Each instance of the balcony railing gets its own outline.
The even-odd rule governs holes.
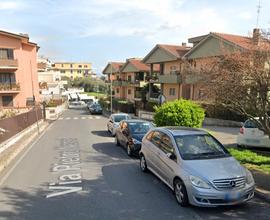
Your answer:
[[[171,84],[176,83],[180,83],[182,82],[182,78],[180,74],[165,74],[163,75],[159,75],[158,78],[160,83],[169,83]]]
[[[198,74],[188,74],[190,75],[185,75],[184,78],[183,82],[187,84],[195,84],[202,80],[202,76]]]
[[[14,59],[0,59],[0,69],[17,69],[18,67],[18,60]]]
[[[122,86],[122,81],[120,80],[116,80],[112,81],[112,86]]]
[[[20,85],[17,83],[0,83],[0,93],[9,93],[11,92],[16,93],[20,91]]]

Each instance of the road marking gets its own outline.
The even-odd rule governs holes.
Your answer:
[[[59,120],[63,120],[65,118],[61,117],[60,116]]]
[[[74,120],[77,120],[79,118],[77,117],[73,117]]]
[[[91,116],[89,116],[88,119],[93,119],[93,117]]]
[[[98,116],[95,116],[95,119],[100,119],[102,117]]]
[[[43,133],[39,134],[41,135],[37,137],[37,138],[22,155],[15,163],[7,172],[2,178],[0,181],[0,187],[10,175],[15,169],[18,165],[24,158],[27,154],[39,140],[43,137],[47,130],[53,126],[53,124],[51,124],[46,128],[44,129]]]
[[[86,119],[86,117],[81,117],[81,119]]]
[[[66,120],[70,120],[72,118],[68,117],[66,118],[64,119]]]

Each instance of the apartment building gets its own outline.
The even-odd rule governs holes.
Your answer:
[[[121,68],[124,64],[124,62],[109,62],[104,69],[102,73],[107,76],[106,78],[106,82],[112,84],[113,85],[114,97],[118,99],[124,99],[125,97],[125,89],[126,88],[122,87],[120,70]]]
[[[182,60],[183,56],[191,49],[184,43],[181,45],[172,45],[158,44],[146,55],[142,61],[143,62],[150,65],[153,70],[153,65],[159,65],[159,73],[157,76],[157,80],[161,85],[161,92],[165,97],[167,101],[178,99],[182,97],[186,99],[190,99],[191,89],[191,85],[183,82],[181,76],[181,72],[183,69],[184,61]],[[153,74],[151,70],[151,76]]]
[[[32,105],[34,100],[38,102],[40,101],[39,92],[38,78],[37,73],[37,52],[39,48],[37,44],[29,41],[29,36],[25,34],[16,34],[0,30],[0,108],[6,107],[11,108],[9,107],[23,108],[29,105]]]
[[[53,69],[56,70],[60,71],[61,75],[61,77],[65,76],[71,79],[80,78],[87,76],[91,76],[92,74],[92,64],[90,63],[85,63],[67,62],[57,62],[53,64],[52,65]]]
[[[149,78],[151,70],[151,69],[150,65],[148,65],[142,62],[142,59],[138,58],[130,58],[129,60],[128,58],[120,70],[122,86],[125,92],[125,96],[124,98],[131,102],[135,103],[135,101],[141,101],[142,99],[142,95],[141,91],[144,86],[148,83],[149,83]],[[154,65],[153,68],[153,74],[159,71],[158,65]],[[117,80],[114,82],[117,83]]]

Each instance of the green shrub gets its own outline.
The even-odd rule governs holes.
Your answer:
[[[177,100],[169,102],[166,103],[159,107],[155,107],[154,122],[157,126],[176,126],[195,127],[197,128],[202,126],[202,122],[203,122],[205,116],[204,111],[200,106],[188,100],[186,100],[180,99],[182,100]]]

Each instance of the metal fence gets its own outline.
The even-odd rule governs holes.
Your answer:
[[[33,109],[25,113],[20,114],[13,117],[8,118],[0,120],[0,143],[4,142],[5,141],[18,133],[22,131],[26,128],[30,126],[39,120],[43,118],[42,114],[42,110],[39,108],[35,109],[37,110]]]

